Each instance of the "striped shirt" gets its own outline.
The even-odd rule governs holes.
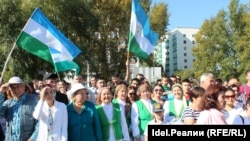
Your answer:
[[[184,121],[184,119],[187,118],[194,118],[195,121],[197,121],[198,117],[199,117],[200,111],[193,110],[193,109],[189,106],[185,108],[183,114],[182,113],[182,118],[181,119],[183,123]]]

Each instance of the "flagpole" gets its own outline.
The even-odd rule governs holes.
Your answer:
[[[16,43],[15,41],[10,52],[8,55],[8,56],[5,62],[3,70],[1,74],[0,82],[2,82],[3,76],[6,70],[8,62],[13,51],[16,45]]]
[[[127,60],[129,60],[130,56],[130,51],[128,49],[127,54]]]
[[[57,75],[59,79],[60,82],[61,80],[58,72],[56,72]]]

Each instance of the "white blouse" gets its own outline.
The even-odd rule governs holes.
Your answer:
[[[139,115],[138,108],[136,103],[134,103],[132,104],[131,115],[131,121],[132,133],[134,137],[140,135],[139,124]],[[140,99],[145,106],[151,114],[152,112],[152,110],[153,106],[151,102],[151,99],[146,99],[148,100],[142,99]],[[143,136],[145,135],[141,136],[141,140],[143,140]]]
[[[39,100],[37,104],[33,113],[33,117],[38,120],[39,124],[38,134],[37,141],[43,141],[47,139],[48,135],[48,127],[49,109],[53,110],[52,111],[52,116],[53,120],[52,127],[52,132],[53,140],[58,141],[67,141],[68,137],[68,130],[67,132],[68,124],[68,115],[66,107],[67,106],[63,103],[59,102],[55,100],[54,105],[52,108],[49,108],[48,104],[45,102],[41,100]]]
[[[231,110],[229,111],[222,110],[223,113],[226,119],[227,124],[231,125],[235,125],[242,124],[242,122],[239,116],[243,111],[243,108],[237,106],[233,106],[235,107]]]
[[[118,104],[119,102],[120,110],[122,110],[124,113],[125,115],[125,108],[126,102],[122,100],[118,99],[117,100]]]
[[[121,110],[120,113],[121,111],[121,124],[123,137],[122,141],[123,140],[129,141],[130,139],[128,131],[128,129],[125,117],[124,111]],[[102,104],[103,108],[104,111],[109,121],[112,121],[113,117],[113,107],[112,103],[108,103],[110,104]],[[109,141],[115,141],[115,135],[114,130],[112,126],[110,126],[109,139]]]
[[[168,122],[170,122],[174,120],[175,118],[174,116],[170,116],[169,113],[170,112],[169,109],[169,102],[171,101],[166,101],[163,106],[164,112],[164,119]],[[180,113],[182,109],[183,105],[184,107],[183,102],[183,100],[181,99],[174,99],[174,105],[176,113],[176,114],[181,116],[183,114],[181,113]]]

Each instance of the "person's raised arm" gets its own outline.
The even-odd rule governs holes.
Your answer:
[[[127,59],[125,64],[126,66],[126,75],[124,81],[127,83],[125,84],[129,84],[130,74],[130,63],[129,59]]]

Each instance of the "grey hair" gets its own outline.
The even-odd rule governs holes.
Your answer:
[[[213,74],[211,73],[203,73],[200,78],[200,83],[201,83],[208,77],[212,77],[213,79]]]

